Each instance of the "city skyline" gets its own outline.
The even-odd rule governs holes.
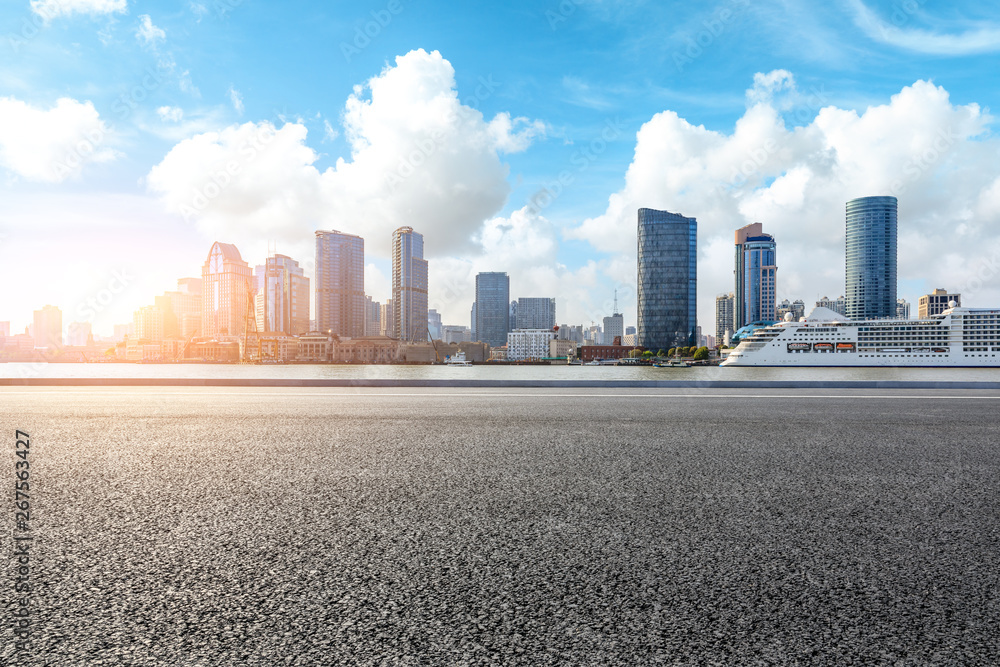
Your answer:
[[[634,210],[643,207],[684,211],[700,219],[698,322],[711,322],[715,295],[730,291],[721,268],[731,259],[731,230],[758,220],[783,244],[778,301],[843,293],[843,201],[889,193],[900,200],[898,293],[910,302],[938,287],[966,294],[969,306],[1000,303],[1000,172],[995,118],[998,93],[986,84],[995,68],[996,43],[982,40],[1000,25],[998,12],[964,2],[942,9],[860,1],[801,10],[776,2],[724,2],[717,6],[506,3],[489,7],[447,6],[452,29],[442,30],[430,9],[373,2],[334,8],[313,2],[281,16],[259,3],[74,2],[75,11],[55,12],[58,3],[14,1],[0,9],[7,58],[0,86],[0,166],[0,273],[10,285],[27,274],[31,288],[4,294],[0,313],[20,332],[41,304],[58,305],[69,321],[84,321],[104,335],[183,276],[197,276],[203,248],[217,239],[239,246],[247,258],[264,259],[268,245],[301,262],[307,279],[316,280],[310,245],[314,230],[335,228],[369,239],[364,278],[369,294],[382,303],[391,296],[390,232],[407,224],[426,234],[431,302],[446,322],[466,322],[475,274],[501,265],[512,277],[512,294],[557,294],[566,320],[597,323],[612,310],[610,292],[618,288],[621,313],[635,313]],[[98,310],[87,304],[123,274],[128,284]],[[497,28],[474,42],[457,37],[486,23]],[[633,27],[664,26],[659,40],[643,39]],[[324,68],[298,67],[307,55]]]

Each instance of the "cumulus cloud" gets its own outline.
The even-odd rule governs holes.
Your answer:
[[[92,162],[105,162],[116,158],[116,153],[111,147],[111,131],[102,120],[91,102],[81,102],[68,98],[59,99],[54,107],[47,109],[38,108],[14,98],[4,97],[0,99],[0,164],[9,171],[28,180],[55,183],[79,174],[85,165]]]
[[[480,253],[483,223],[494,218],[503,207],[510,191],[507,166],[499,157],[504,153],[524,150],[545,131],[541,123],[504,114],[487,119],[476,109],[459,101],[452,65],[438,53],[419,50],[405,54],[349,96],[342,117],[343,135],[351,149],[350,157],[321,172],[314,165],[319,156],[307,143],[307,127],[300,121],[276,127],[269,122],[249,123],[199,135],[181,142],[151,171],[146,182],[170,209],[217,237],[236,239],[250,236],[285,239],[311,239],[311,231],[320,228],[359,234],[366,239],[366,252],[372,257],[387,257],[393,229],[408,224],[425,235],[425,253],[430,259]],[[477,93],[479,102],[495,92],[492,82],[483,82]],[[305,257],[312,252],[305,243],[298,251]]]
[[[762,104],[773,104],[776,97],[784,93],[794,93],[796,89],[794,75],[783,68],[766,73],[756,73],[754,77],[754,86],[746,92],[746,96],[749,105]]]
[[[955,289],[970,283],[978,266],[994,251],[983,251],[1000,226],[1000,167],[995,160],[1000,144],[988,133],[992,119],[975,104],[953,105],[946,89],[920,80],[883,104],[858,112],[833,106],[813,110],[813,120],[800,127],[787,127],[780,112],[764,98],[749,108],[729,134],[694,125],[669,110],[656,115],[637,132],[634,158],[627,171],[625,186],[610,196],[605,213],[584,221],[566,236],[587,241],[596,249],[631,261],[620,276],[635,281],[636,214],[639,207],[664,209],[696,217],[699,222],[699,320],[708,331],[714,326],[714,296],[732,290],[732,231],[756,220],[778,239],[778,298],[802,298],[809,304],[822,295],[839,296],[844,290],[844,206],[849,199],[872,195],[896,195],[899,200],[899,280],[923,282],[925,290],[940,287]],[[981,288],[974,302],[1000,304],[1000,271],[993,285]],[[774,88],[772,83],[792,80],[782,74],[757,78],[754,90]]]
[[[135,34],[137,39],[145,47],[154,49],[161,43],[165,41],[166,37],[165,31],[153,24],[150,15],[140,15],[140,22]]]
[[[94,15],[98,15],[118,13],[125,13],[127,9],[127,0],[31,0],[30,5],[33,12],[46,20],[71,15],[75,13]]]

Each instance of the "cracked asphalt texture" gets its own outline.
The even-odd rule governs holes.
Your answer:
[[[1000,474],[1000,400],[977,392],[863,392],[865,396],[818,397],[836,392],[696,391],[488,390],[130,389],[0,390],[0,427],[9,434],[4,478],[12,479],[15,427],[32,433],[34,650],[15,656],[9,622],[0,627],[0,664],[77,665],[785,665],[988,665],[1000,663]],[[11,608],[13,567],[6,564],[2,601]]]

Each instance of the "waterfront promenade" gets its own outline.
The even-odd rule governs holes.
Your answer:
[[[437,387],[48,387],[0,386],[0,426],[31,432],[37,664],[315,665],[392,664],[997,664],[1000,578],[1000,390],[809,389]],[[10,628],[0,628],[0,664],[10,658]]]

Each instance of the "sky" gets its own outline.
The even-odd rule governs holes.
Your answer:
[[[379,302],[390,297],[391,230],[406,224],[423,234],[430,271],[429,305],[443,314],[444,324],[468,324],[477,271],[507,271],[512,297],[556,297],[558,322],[589,325],[612,313],[614,294],[628,326],[636,323],[636,211],[644,206],[698,218],[698,316],[705,333],[715,332],[714,297],[733,289],[733,230],[756,221],[777,239],[778,299],[814,301],[844,293],[844,204],[855,197],[892,194],[899,198],[899,295],[911,302],[936,287],[962,292],[964,306],[1000,306],[1000,144],[992,111],[1000,94],[1000,7],[977,2],[729,0],[705,3],[631,0],[548,0],[471,3],[389,0],[266,2],[262,0],[9,0],[0,5],[0,281],[0,319],[22,332],[35,310],[49,303],[61,307],[65,323],[87,321],[103,336],[186,276],[198,276],[213,241],[232,242],[251,265],[261,264],[270,250],[291,256],[312,273],[315,229],[334,229],[366,238],[366,292]]]

